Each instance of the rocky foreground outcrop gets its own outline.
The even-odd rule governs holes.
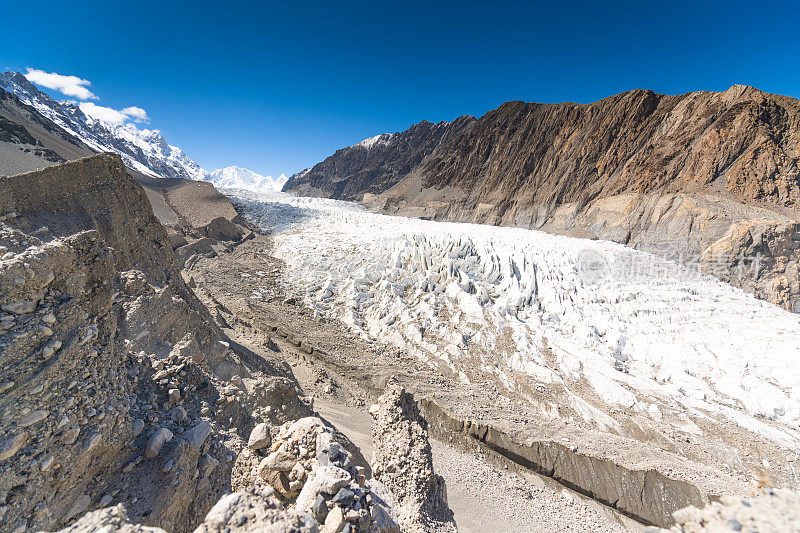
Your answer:
[[[103,154],[27,174],[0,178],[0,524],[1,531],[55,530],[67,526],[67,531],[232,532],[259,531],[399,533],[392,492],[369,475],[369,465],[351,443],[322,419],[314,417],[286,363],[269,351],[257,355],[227,339],[182,277],[178,265],[202,254],[223,253],[244,237],[245,228],[221,216],[202,226],[178,225],[167,232],[155,217],[141,186],[128,175],[118,155]],[[417,434],[408,453],[426,452],[430,468],[430,450],[425,432]],[[415,494],[416,472],[398,474],[403,489]],[[448,513],[443,501],[436,508]]]
[[[430,447],[424,421],[413,398],[393,382],[372,410],[376,422],[373,429],[376,451],[374,463],[376,477],[369,480],[362,458],[348,451],[349,443],[334,428],[318,417],[304,417],[277,427],[264,423],[256,425],[251,432],[246,448],[239,453],[231,476],[233,493],[225,495],[216,503],[194,533],[244,533],[254,531],[308,533],[405,533],[440,531],[455,531],[452,514],[446,503],[443,480],[433,472]],[[117,505],[88,513],[61,533],[120,532],[140,532],[161,533],[163,529],[142,527],[129,520],[125,506]]]
[[[336,196],[334,184],[349,180],[356,170],[345,162],[346,151],[339,151],[325,162],[326,173],[316,172],[313,192],[290,181],[285,189],[299,194],[361,200],[369,207],[387,213],[442,220],[516,226],[584,237],[612,240],[687,263],[790,310],[800,310],[800,214],[800,102],[793,98],[764,93],[752,87],[734,86],[726,91],[663,95],[643,90],[630,91],[590,104],[508,102],[449,135],[411,171],[394,166],[401,154],[370,161],[370,167],[389,167],[384,173],[394,173],[391,181],[366,179],[351,185],[347,196]],[[750,269],[758,256],[759,268]],[[395,151],[411,150],[400,145]]]
[[[347,444],[330,425],[316,417],[305,417],[277,428],[275,438],[270,444],[263,441],[257,432],[251,438],[250,449],[242,453],[237,460],[234,488],[250,491],[267,498],[275,497],[287,507],[289,512],[303,518],[308,527],[317,528],[324,533],[400,533],[393,511],[384,499],[392,500],[390,494],[376,479],[368,479],[363,459],[355,456],[347,448]]]
[[[431,448],[428,438],[427,423],[421,415],[417,404],[411,395],[402,388],[397,381],[391,380],[377,404],[371,406],[370,413],[374,419],[372,429],[374,448],[372,467],[374,477],[390,490],[398,504],[399,516],[404,532],[455,532],[453,515],[448,506],[444,479],[434,472]]]
[[[229,488],[233,460],[257,419],[278,423],[306,414],[285,363],[264,360],[245,350],[232,349],[204,307],[183,282],[164,228],[158,223],[141,187],[127,175],[118,156],[100,155],[32,173],[0,179],[0,451],[0,531],[50,530],[63,526],[88,510],[122,503],[132,521],[176,531],[190,531]]]

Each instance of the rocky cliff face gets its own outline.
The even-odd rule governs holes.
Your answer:
[[[260,359],[243,349],[232,350],[205,308],[183,282],[164,228],[158,223],[141,187],[127,175],[119,156],[100,155],[39,171],[0,179],[0,438],[0,531],[20,531],[58,528],[87,511],[122,502],[130,519],[174,531],[190,530],[230,486],[233,459],[254,426],[253,416],[279,423],[306,413],[285,363]]]
[[[583,204],[599,198],[628,193],[727,191],[741,201],[761,201],[780,206],[797,206],[800,199],[800,176],[798,166],[800,139],[800,102],[792,98],[767,94],[750,87],[736,86],[722,93],[700,92],[674,96],[639,90],[623,93],[589,105],[509,102],[483,116],[474,126],[449,140],[422,166],[423,187],[439,189],[450,186],[465,192],[464,202],[492,203],[496,221],[512,221],[515,213],[535,207],[577,202]]]
[[[436,124],[424,121],[402,132],[381,135],[340,150],[312,168],[292,176],[282,190],[309,196],[317,196],[349,200],[360,200],[364,193],[380,193],[391,187],[417,166],[441,144],[457,135],[476,120],[470,116],[463,116],[452,122],[440,122]]]

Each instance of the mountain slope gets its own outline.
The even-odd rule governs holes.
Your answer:
[[[32,108],[24,104],[14,95],[0,90],[0,175],[9,175],[45,167],[56,163],[91,155],[93,151],[76,137],[68,133],[56,124],[42,116]]]
[[[413,173],[423,190],[453,188],[448,198],[469,209],[480,203],[492,205],[489,222],[510,223],[516,213],[538,207],[588,201],[624,193],[726,191],[742,201],[760,201],[776,206],[797,207],[800,203],[800,102],[793,98],[764,93],[752,87],[734,86],[726,92],[698,92],[681,95],[660,95],[651,91],[633,90],[590,104],[508,102],[477,120],[463,116],[451,125],[422,122],[399,134],[380,136],[339,151],[307,172],[292,177],[284,189],[305,195],[304,187],[334,198],[358,198],[365,193],[380,194]]]
[[[423,187],[439,189],[451,186],[465,192],[465,201],[489,202],[496,206],[495,215],[501,221],[514,212],[537,206],[589,201],[622,193],[727,191],[742,201],[759,200],[775,205],[796,207],[800,201],[800,177],[797,170],[800,144],[800,104],[796,99],[764,93],[751,87],[735,86],[723,93],[701,92],[673,96],[638,90],[627,92],[588,105],[509,102],[483,116],[474,127],[449,141],[422,167]]]
[[[20,174],[93,155],[95,151],[69,132],[31,107],[23,103],[13,94],[0,90],[0,176]],[[185,225],[196,227],[204,226],[216,218],[221,217],[231,220],[237,216],[229,200],[214,189],[213,184],[186,179],[169,179],[142,173],[128,167],[127,172],[143,186],[155,214],[161,223],[168,226]]]
[[[283,190],[309,196],[318,196],[348,200],[360,200],[364,193],[379,193],[394,185],[428,156],[442,143],[456,135],[475,121],[474,117],[462,116],[452,122],[440,122],[436,124],[426,121],[414,125],[406,131],[376,136],[340,150],[312,168],[291,176]]]
[[[286,182],[288,178],[282,174],[276,178],[269,176],[263,176],[247,169],[241,168],[236,165],[212,171],[207,179],[217,187],[224,188],[235,188],[256,191],[280,191]]]
[[[193,179],[205,179],[209,174],[188,157],[177,147],[169,145],[157,130],[140,129],[130,123],[114,124],[95,119],[85,114],[77,104],[66,102],[58,102],[38,89],[21,74],[9,71],[0,74],[0,88],[16,96],[19,100],[79,139],[95,152],[114,152],[121,155],[126,166],[143,174],[154,177]]]

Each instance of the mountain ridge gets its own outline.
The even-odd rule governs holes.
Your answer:
[[[58,102],[40,90],[20,73],[11,70],[0,74],[0,89],[16,96],[19,100],[79,139],[95,152],[110,152],[119,153],[128,167],[150,177],[178,178],[200,180],[206,180],[209,174],[179,148],[168,143],[158,130],[140,129],[131,123],[113,124],[90,117],[80,109],[79,105],[69,102]]]
[[[427,157],[446,139],[465,128],[476,119],[466,115],[449,122],[443,121],[436,123],[425,121],[415,124],[405,131],[392,134],[385,133],[338,150],[331,156],[310,168],[291,176],[282,190],[308,196],[319,196],[347,200],[358,200],[364,192],[377,193],[390,188]]]

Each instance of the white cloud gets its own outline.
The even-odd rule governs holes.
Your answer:
[[[87,87],[91,85],[90,81],[74,76],[69,76],[56,73],[48,73],[44,71],[28,67],[25,76],[32,83],[56,90],[67,96],[73,96],[80,100],[99,99]],[[67,103],[77,104],[84,114],[94,119],[113,124],[132,122],[149,122],[149,117],[144,109],[136,106],[127,107],[120,110],[85,101],[79,102],[67,100]]]
[[[84,114],[94,119],[109,123],[122,123],[130,121],[139,122],[150,120],[144,109],[133,106],[118,110],[108,107],[102,106],[89,102],[80,102],[79,107]]]
[[[97,99],[97,96],[92,93],[87,87],[91,85],[89,81],[75,76],[52,73],[48,73],[42,70],[35,69],[28,67],[25,76],[32,83],[51,89],[56,90],[67,96],[72,96],[82,100]]]
[[[139,107],[133,106],[122,109],[122,112],[130,117],[135,121],[149,121],[149,118],[145,110]]]

